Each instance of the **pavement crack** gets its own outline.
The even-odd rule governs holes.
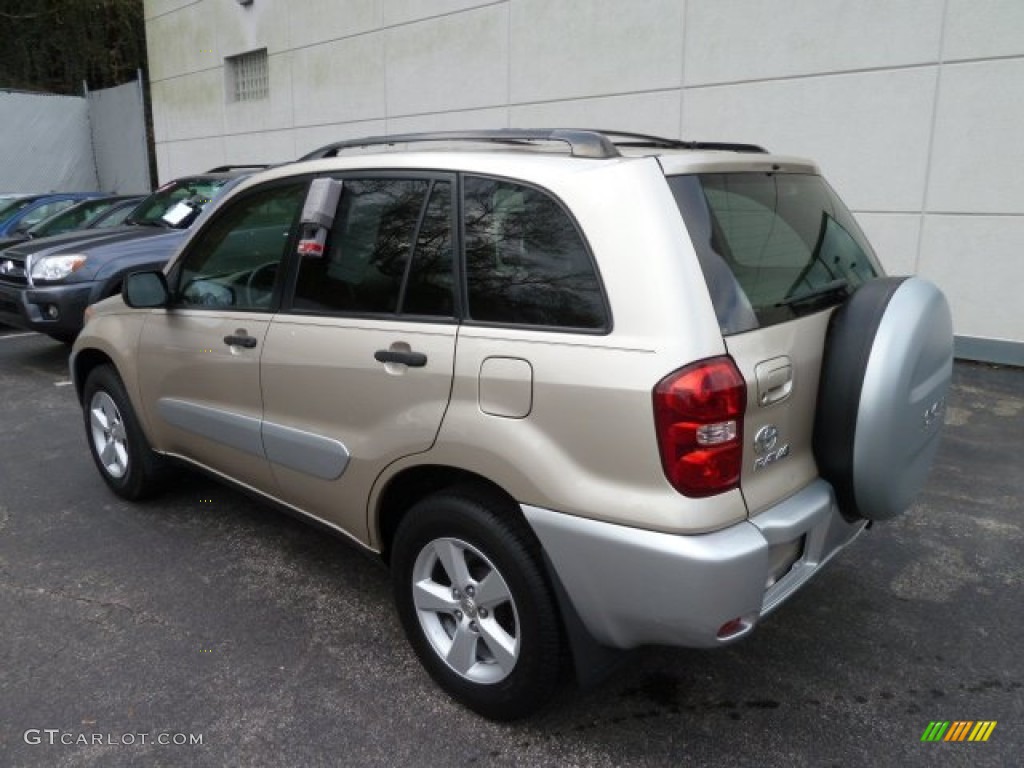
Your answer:
[[[73,594],[62,590],[43,587],[9,583],[0,584],[0,588],[5,588],[30,596],[43,596],[59,600],[64,600],[105,609],[116,609],[126,612],[135,623],[147,623],[167,627],[171,626],[162,619],[147,612],[139,610],[127,604],[117,601]]]

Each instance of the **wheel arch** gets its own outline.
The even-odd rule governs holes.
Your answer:
[[[117,370],[114,361],[104,352],[95,348],[85,348],[76,353],[72,360],[71,369],[76,395],[81,404],[86,380],[91,372],[102,365],[109,365]]]
[[[391,545],[395,534],[402,520],[416,502],[434,493],[454,487],[471,487],[479,494],[494,500],[497,504],[520,518],[524,526],[532,532],[515,498],[501,486],[483,475],[453,466],[437,464],[422,464],[404,468],[387,479],[376,495],[376,500],[373,506],[375,513],[370,522],[370,530],[376,538],[381,556],[387,564],[390,560]]]

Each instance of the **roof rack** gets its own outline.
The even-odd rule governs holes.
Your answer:
[[[301,157],[299,161],[338,156],[339,152],[346,149],[407,143],[456,141],[487,142],[521,145],[537,142],[555,142],[567,144],[573,156],[592,158],[611,158],[620,156],[613,143],[598,132],[585,130],[553,129],[487,129],[468,131],[452,131],[398,134],[387,136],[378,136],[342,141],[329,144]]]
[[[340,152],[349,149],[410,143],[455,141],[488,142],[515,145],[526,145],[536,142],[554,142],[567,144],[571,155],[578,157],[605,159],[621,157],[617,147],[643,147],[700,150],[723,150],[740,152],[767,153],[764,148],[751,144],[685,141],[649,135],[610,130],[572,129],[480,129],[482,130],[411,133],[369,137],[335,142],[319,148],[301,157],[299,161],[336,157]]]
[[[227,165],[217,166],[206,171],[205,173],[222,173],[231,172],[239,170],[246,170],[250,169],[261,170],[269,168],[270,166],[266,164],[241,164],[237,165]]]
[[[767,153],[766,149],[758,145],[745,143],[692,141],[679,140],[645,134],[625,132],[614,130],[598,130],[597,132],[609,138],[618,147],[650,147],[670,149],[707,150],[719,150],[754,153]]]

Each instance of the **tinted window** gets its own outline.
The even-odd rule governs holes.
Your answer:
[[[607,325],[601,290],[592,260],[575,226],[562,207],[547,194],[535,189],[499,180],[467,177],[465,181],[464,218],[469,315],[476,320],[506,323],[591,329],[603,328]]]
[[[258,190],[232,202],[196,238],[178,269],[178,303],[184,306],[208,306],[232,309],[266,310],[272,307],[277,274],[293,228],[304,201],[307,183],[303,181]]]
[[[338,211],[326,243],[323,257],[302,259],[294,300],[294,309],[308,311],[383,314],[451,315],[453,310],[451,224],[451,186],[449,182],[418,179],[379,178],[375,179],[345,179]]]
[[[399,311],[405,314],[441,316],[452,316],[454,312],[454,296],[452,234],[451,221],[452,185],[446,181],[434,183],[416,240],[416,245]]]
[[[848,291],[880,273],[872,251],[847,209],[819,175],[758,173],[727,173],[675,176],[668,180],[696,249],[723,333],[734,333],[786,320],[840,302]]]

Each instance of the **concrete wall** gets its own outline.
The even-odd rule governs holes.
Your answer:
[[[1024,201],[1024,1],[1009,0],[630,0],[255,0],[245,8],[233,0],[145,0],[158,165],[161,180],[222,163],[289,160],[332,140],[368,134],[474,127],[596,126],[684,137],[761,143],[776,152],[812,156],[854,210],[891,273],[917,273],[939,282],[952,301],[961,354],[1024,364]],[[223,57],[265,47],[269,55],[270,97],[263,102],[227,103]]]

